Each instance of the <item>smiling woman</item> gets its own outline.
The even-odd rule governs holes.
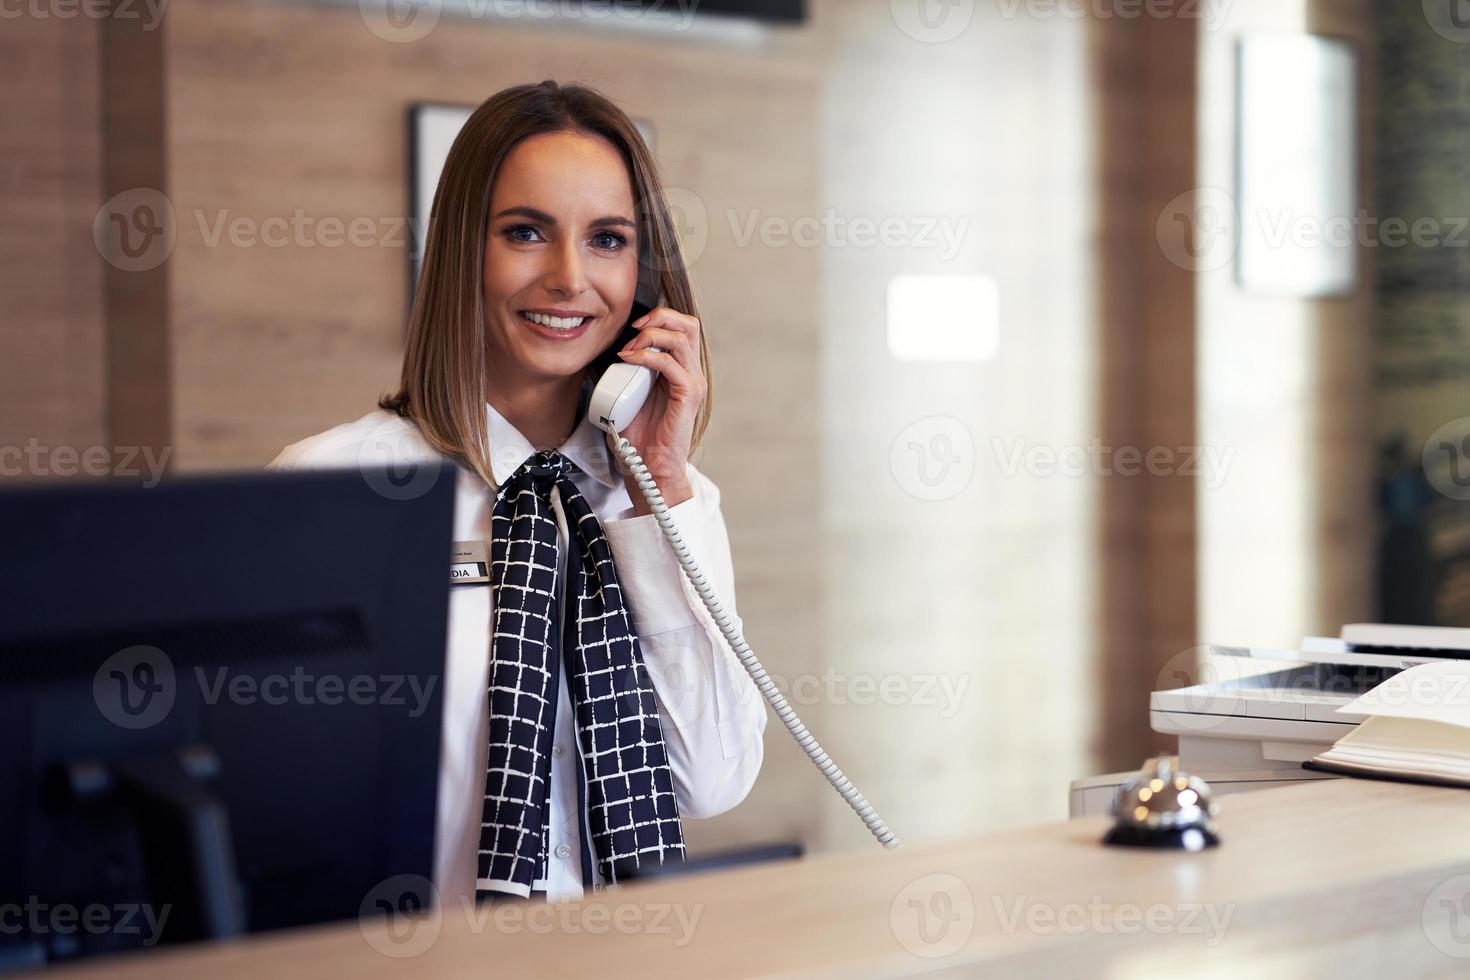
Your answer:
[[[729,544],[715,484],[687,460],[709,421],[708,350],[652,159],[636,128],[621,110],[589,88],[547,82],[508,89],[486,100],[463,126],[449,151],[435,195],[399,389],[366,416],[285,448],[273,467],[392,465],[439,453],[464,464],[457,477],[451,552],[489,557],[487,572],[451,588],[435,836],[435,884],[442,902],[514,896],[571,899],[685,857],[682,820],[719,815],[746,797],[763,762],[764,703],[722,631],[737,623]],[[627,465],[587,414],[595,379],[615,356],[652,372],[653,388],[620,435],[641,455],[668,508],[656,517]],[[716,620],[680,564],[691,558],[726,607]],[[677,555],[657,519],[672,519],[684,535]]]

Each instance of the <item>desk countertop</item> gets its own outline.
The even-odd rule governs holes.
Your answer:
[[[597,899],[560,906],[496,905],[479,909],[447,908],[391,937],[382,922],[343,924],[256,937],[221,945],[130,954],[80,965],[67,976],[255,978],[377,977],[562,976],[708,977],[753,975],[854,976],[914,974],[1209,977],[1470,975],[1470,793],[1453,789],[1339,778],[1221,799],[1221,847],[1195,854],[1102,847],[1106,819],[1099,817],[887,850],[872,848],[714,874],[626,886]]]

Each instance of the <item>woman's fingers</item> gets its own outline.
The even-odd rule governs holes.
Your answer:
[[[622,349],[629,350],[650,347],[658,347],[670,352],[687,368],[692,366],[691,356],[694,354],[688,334],[659,327],[645,327],[640,332],[638,337],[631,341]]]
[[[657,307],[636,321],[631,325],[638,329],[642,329],[643,325],[661,326],[697,335],[700,328],[699,320],[693,316],[676,311],[666,307]]]
[[[704,396],[704,384],[702,378],[689,371],[674,354],[668,351],[654,351],[645,346],[620,352],[619,356],[623,361],[642,365],[654,370],[666,377],[674,394],[688,397],[697,403]]]

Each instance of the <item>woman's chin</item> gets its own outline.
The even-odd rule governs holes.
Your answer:
[[[568,351],[557,355],[548,355],[539,352],[533,353],[521,360],[521,365],[526,374],[547,380],[580,378],[586,371],[591,358],[577,355],[573,352]]]

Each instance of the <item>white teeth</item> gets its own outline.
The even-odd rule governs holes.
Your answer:
[[[525,310],[521,315],[535,323],[557,330],[570,330],[578,327],[588,318],[584,317],[553,317]]]

